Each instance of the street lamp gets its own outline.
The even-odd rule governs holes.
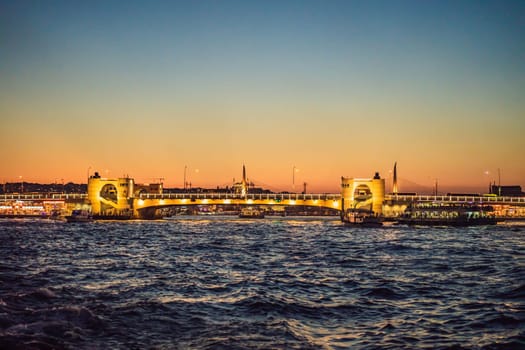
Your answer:
[[[499,167],[498,170],[498,196],[501,196],[501,172]]]
[[[489,179],[490,174],[489,170],[485,170],[484,173],[485,177],[486,177],[484,181],[487,179],[489,180],[488,193],[492,193],[492,189],[491,185],[492,185],[490,178]]]
[[[297,170],[295,165],[293,166],[292,177],[292,192],[296,193],[295,192],[295,173]]]
[[[198,173],[199,175],[200,170],[199,169],[195,169],[194,172],[195,173],[194,175],[195,177]]]
[[[191,179],[189,182],[187,178],[187,171],[188,167],[186,165],[184,168],[184,188],[185,192],[189,187],[190,191],[192,187]],[[198,169],[194,169],[194,173],[197,174],[201,171]]]
[[[187,167],[185,164],[184,171],[184,182],[183,187],[185,192],[186,190],[187,183],[186,180],[186,175]]]

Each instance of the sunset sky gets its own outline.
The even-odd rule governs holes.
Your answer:
[[[184,168],[193,186],[225,186],[242,177],[242,163],[246,164],[248,177],[258,185],[275,190],[291,190],[294,165],[296,188],[308,182],[308,192],[339,192],[340,176],[371,177],[375,171],[388,178],[396,160],[402,181],[431,188],[437,178],[441,186],[486,187],[501,174],[501,183],[525,186],[525,1],[65,1],[0,1],[0,182],[55,182],[85,182],[88,172],[98,171],[103,176],[117,177],[128,174],[140,182],[151,182],[162,176],[167,187],[183,187]]]

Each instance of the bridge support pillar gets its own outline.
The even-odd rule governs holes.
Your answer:
[[[157,208],[155,207],[149,207],[138,210],[135,210],[134,217],[138,219],[150,220],[159,219],[162,217],[158,215]]]

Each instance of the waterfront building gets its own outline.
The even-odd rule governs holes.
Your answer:
[[[512,197],[518,197],[525,196],[525,194],[522,190],[521,186],[517,185],[512,185],[502,186],[494,184],[492,184],[490,188],[490,194],[494,194],[499,196]]]

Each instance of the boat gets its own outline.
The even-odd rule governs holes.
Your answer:
[[[260,210],[256,208],[250,207],[245,207],[247,208],[242,208],[240,214],[239,213],[239,218],[264,218],[265,216],[265,214],[263,210]]]
[[[71,214],[72,215],[65,216],[65,218],[68,223],[85,222],[90,222],[94,220],[93,216],[90,211],[84,210],[73,210]]]
[[[397,219],[396,224],[405,224],[411,226],[457,226],[455,227],[468,226],[491,225],[497,224],[498,220],[495,216],[491,206],[481,205],[439,203],[415,203],[406,210],[404,215]]]
[[[92,216],[94,220],[129,220],[133,218],[132,215],[94,215]]]
[[[370,227],[380,227],[383,225],[382,218],[374,213],[373,211],[364,209],[347,209],[344,213],[341,219],[344,224],[349,226]]]

